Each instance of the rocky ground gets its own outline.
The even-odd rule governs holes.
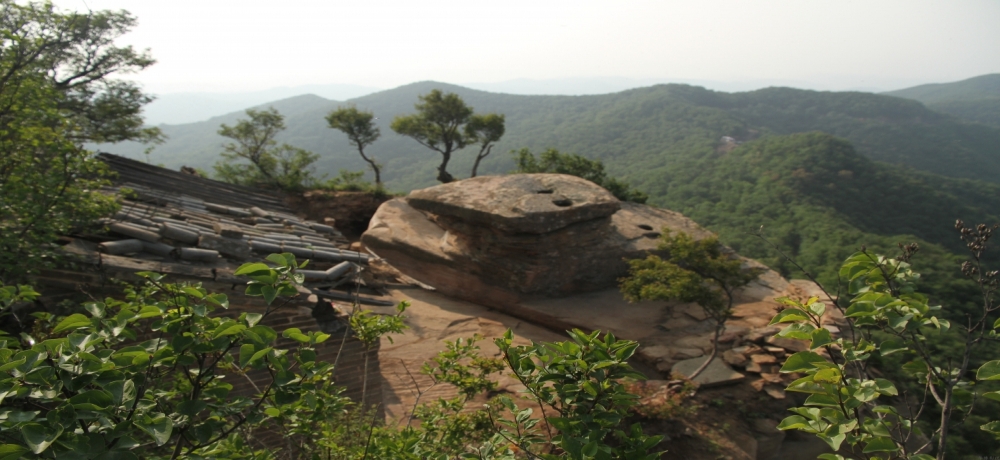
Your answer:
[[[627,303],[617,289],[617,280],[628,270],[624,260],[654,252],[661,231],[682,231],[701,239],[712,234],[677,212],[617,201],[601,188],[574,177],[557,175],[515,175],[470,179],[412,192],[408,198],[395,198],[379,207],[359,245],[381,257],[370,269],[369,283],[395,300],[411,300],[406,333],[383,341],[380,354],[386,415],[390,423],[404,423],[415,402],[455,396],[455,390],[418,373],[423,364],[444,348],[444,341],[479,334],[484,355],[495,356],[498,352],[492,341],[510,327],[520,343],[564,340],[566,329],[602,330],[641,344],[632,364],[650,379],[637,387],[645,408],[639,416],[647,430],[665,435],[666,458],[715,459],[812,459],[826,446],[814,438],[787,434],[775,428],[790,406],[799,404],[798,395],[783,392],[791,377],[777,372],[784,357],[807,347],[804,342],[773,337],[780,330],[767,324],[780,308],[776,298],[822,296],[816,284],[787,280],[753,260],[743,259],[746,266],[765,269],[759,279],[737,293],[733,315],[719,341],[719,355],[692,384],[683,381],[711,352],[714,325],[698,305],[666,302]],[[510,376],[499,377],[500,390],[517,394],[522,388]],[[824,322],[831,332],[838,333],[839,319],[830,313]],[[372,308],[392,314],[392,307]],[[486,400],[470,402],[474,408]]]
[[[421,366],[444,347],[444,341],[479,334],[485,338],[481,343],[485,356],[496,356],[498,352],[492,341],[510,327],[520,342],[565,340],[565,336],[558,333],[543,319],[548,316],[556,326],[569,322],[581,328],[611,331],[621,338],[638,341],[641,345],[634,364],[650,378],[647,392],[668,391],[675,367],[686,363],[699,364],[710,351],[713,326],[696,305],[655,302],[627,303],[616,290],[606,290],[555,299],[544,299],[522,302],[519,306],[539,313],[532,322],[466,301],[457,300],[417,287],[399,287],[388,290],[395,300],[409,300],[413,306],[407,311],[409,330],[401,336],[383,340],[380,356],[387,418],[392,424],[406,419],[418,396],[425,402],[457,395],[450,385],[432,386],[431,379],[418,373]],[[766,326],[779,307],[773,299],[783,296],[806,298],[819,293],[814,284],[799,280],[788,282],[772,273],[742,292],[720,345],[721,351],[712,366],[696,380],[700,385],[693,396],[682,403],[693,412],[679,411],[671,414],[670,421],[644,422],[652,431],[661,430],[669,439],[663,447],[680,456],[669,455],[664,458],[805,459],[824,451],[825,445],[809,436],[787,436],[774,428],[794,401],[795,395],[786,395],[783,389],[790,377],[777,374],[778,364],[786,355],[803,349],[804,343],[772,337],[778,329]],[[515,394],[524,388],[509,376],[499,378],[500,389]],[[829,326],[836,330],[835,319],[830,317]],[[656,404],[654,396],[645,403]],[[472,401],[476,407],[484,401]]]

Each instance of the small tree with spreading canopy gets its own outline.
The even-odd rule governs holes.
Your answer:
[[[479,144],[480,149],[475,160],[470,177],[476,177],[478,168],[481,161],[489,155],[494,145],[503,135],[505,131],[505,116],[501,114],[496,114],[493,113],[484,115],[473,115],[469,122],[465,128],[467,136],[475,142]]]
[[[650,255],[643,259],[629,260],[630,274],[621,280],[621,290],[628,301],[650,300],[674,300],[697,303],[715,323],[712,350],[706,361],[688,377],[694,379],[707,367],[717,354],[719,337],[725,326],[725,322],[731,315],[736,290],[748,284],[760,275],[761,269],[743,267],[742,261],[733,253],[724,251],[716,236],[696,240],[690,235],[680,232],[673,234],[665,228],[658,249],[668,254],[666,260],[656,255]]]
[[[525,147],[519,150],[510,152],[514,155],[516,169],[514,173],[553,173],[573,175],[590,181],[604,188],[613,194],[618,200],[640,203],[645,203],[648,198],[646,194],[634,189],[624,181],[608,176],[604,170],[604,164],[599,160],[591,160],[577,154],[567,153],[562,153],[552,148],[546,150],[537,156]]]
[[[240,120],[233,126],[221,125],[218,134],[234,140],[224,146],[223,159],[214,166],[217,175],[221,180],[240,185],[261,186],[287,190],[298,190],[313,184],[316,180],[312,175],[312,164],[318,159],[318,155],[306,150],[286,144],[278,145],[275,136],[285,129],[284,117],[273,107],[266,110],[247,109],[246,113],[250,120]],[[249,164],[240,162],[245,159]]]
[[[438,169],[437,179],[444,184],[456,180],[447,170],[447,166],[454,152],[463,148],[475,140],[463,129],[473,117],[473,110],[455,93],[443,93],[439,90],[433,90],[429,93],[419,97],[420,103],[415,104],[416,114],[395,117],[390,127],[398,134],[412,138],[422,145],[440,153],[443,157]]]
[[[12,282],[23,278],[28,272],[48,265],[60,256],[52,244],[57,238],[89,224],[96,218],[111,212],[115,205],[111,198],[99,192],[107,176],[107,168],[82,144],[126,141],[149,141],[162,136],[155,128],[143,128],[141,107],[152,100],[135,83],[115,79],[116,75],[137,72],[155,63],[148,52],[140,52],[129,46],[117,46],[115,41],[135,26],[135,17],[124,11],[63,12],[50,3],[0,0],[0,175],[0,281]]]
[[[367,162],[374,173],[376,186],[380,188],[382,184],[380,173],[382,165],[375,161],[374,157],[370,157],[364,153],[364,149],[380,137],[380,129],[375,126],[373,121],[375,118],[373,112],[361,111],[352,105],[348,107],[341,107],[329,113],[326,118],[330,128],[343,132],[348,138],[350,144],[356,147],[363,160]]]

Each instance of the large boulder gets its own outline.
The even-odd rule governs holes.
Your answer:
[[[626,259],[643,257],[656,248],[662,228],[690,233],[699,239],[711,234],[679,213],[644,205],[619,201],[604,189],[590,182],[573,176],[554,174],[533,174],[483,177],[449,183],[411,192],[409,197],[390,200],[379,207],[362,239],[363,244],[402,272],[451,296],[499,307],[527,297],[562,295],[611,287],[627,272]]]

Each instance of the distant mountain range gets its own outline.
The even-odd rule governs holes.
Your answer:
[[[391,190],[402,191],[433,185],[439,155],[391,131],[389,124],[395,116],[412,113],[419,96],[435,89],[457,93],[479,113],[496,112],[506,114],[508,132],[480,168],[480,174],[502,174],[514,168],[508,151],[524,147],[538,151],[550,147],[604,161],[610,174],[623,179],[650,195],[650,203],[682,212],[713,231],[740,253],[760,260],[787,276],[802,276],[772,248],[750,234],[763,226],[765,235],[825,282],[835,282],[838,263],[863,244],[883,254],[892,251],[897,243],[920,242],[922,250],[915,267],[926,275],[932,295],[962,304],[965,300],[955,258],[964,248],[951,227],[957,217],[972,223],[1000,221],[1000,128],[936,111],[913,99],[859,92],[820,92],[778,87],[731,94],[678,84],[658,85],[609,94],[577,96],[533,96],[492,93],[438,82],[420,82],[339,102],[312,95],[302,95],[267,103],[285,115],[288,129],[279,139],[322,155],[317,170],[334,177],[340,169],[363,170],[366,166],[340,133],[327,127],[323,116],[340,105],[351,104],[375,112],[383,136],[366,151],[385,164],[383,176]],[[184,165],[211,170],[225,140],[216,134],[221,123],[232,124],[246,115],[235,112],[197,123],[160,126],[170,139],[152,152],[147,160],[174,168]],[[472,152],[459,151],[448,170],[458,178],[467,177],[473,160]],[[97,146],[103,150],[143,160],[141,144]],[[945,100],[955,100],[962,85],[930,87],[935,91],[907,93],[911,97],[929,97],[944,87]]]
[[[828,76],[810,80],[765,79],[721,80],[662,78],[592,77],[537,79],[522,78],[497,82],[474,82],[460,84],[465,87],[482,91],[522,95],[591,95],[612,93],[660,84],[675,83],[694,85],[718,91],[733,92],[747,91],[776,86],[824,90],[877,92],[889,87],[899,87],[905,80],[892,79],[876,80],[853,77],[840,77]],[[314,84],[245,92],[189,92],[156,94],[156,100],[145,107],[144,114],[149,125],[192,123],[266,103],[304,94],[312,94],[331,100],[345,100],[360,97],[382,89],[368,86],[345,84]]]
[[[889,95],[916,100],[933,110],[954,115],[958,117],[1000,128],[1000,74],[989,74],[951,83],[921,85],[905,89],[883,93]]]
[[[486,174],[505,172],[514,166],[506,152],[523,147],[542,149],[552,147],[605,161],[611,173],[622,176],[655,195],[663,185],[658,178],[677,161],[690,156],[712,154],[725,135],[743,141],[766,135],[821,131],[848,139],[862,156],[902,167],[928,171],[948,176],[1000,182],[1000,128],[967,122],[930,110],[917,102],[890,96],[856,92],[820,92],[776,87],[741,93],[724,93],[686,85],[659,85],[609,94],[581,96],[532,96],[491,93],[438,82],[419,82],[337,103],[315,95],[303,95],[268,103],[284,114],[289,128],[279,139],[322,155],[317,169],[334,176],[339,169],[360,170],[366,167],[341,133],[327,128],[324,115],[338,106],[350,103],[374,112],[383,135],[369,150],[385,167],[384,177],[390,189],[403,190],[432,185],[438,154],[392,132],[388,125],[395,116],[412,112],[418,96],[436,88],[457,93],[478,112],[497,112],[507,115],[507,133],[479,170]],[[211,169],[225,140],[216,134],[221,123],[233,124],[245,114],[235,112],[197,123],[160,126],[170,139],[152,152],[149,161],[175,168],[182,165]],[[458,177],[467,176],[472,162],[471,152],[459,152],[449,170]],[[101,146],[102,150],[142,159],[143,146],[132,144]]]
[[[267,90],[247,92],[219,93],[197,92],[156,94],[153,102],[144,107],[143,114],[147,124],[153,125],[168,124],[181,124],[201,121],[217,116],[278,100],[305,94],[314,94],[328,99],[341,100],[363,96],[380,90],[380,88],[345,84],[333,84],[329,85],[310,85],[272,88]]]

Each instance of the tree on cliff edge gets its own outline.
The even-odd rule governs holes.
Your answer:
[[[361,156],[370,166],[374,174],[376,186],[380,188],[382,184],[380,174],[382,165],[375,161],[374,157],[370,157],[365,154],[364,148],[372,143],[380,137],[380,129],[373,124],[374,116],[372,112],[360,111],[354,106],[340,107],[328,114],[326,118],[330,128],[339,130],[347,136],[350,144],[357,148]]]
[[[107,167],[83,146],[88,143],[112,143],[124,141],[152,141],[162,137],[158,129],[144,127],[141,109],[152,100],[137,84],[116,78],[121,75],[135,73],[155,63],[149,53],[118,44],[118,40],[135,26],[136,18],[125,11],[92,11],[81,13],[61,10],[49,2],[0,0],[0,179],[0,281],[17,282],[30,271],[49,265],[62,255],[52,243],[58,237],[91,225],[96,218],[114,212],[114,199],[100,192],[108,173]]]
[[[440,153],[443,159],[438,169],[437,180],[443,183],[453,182],[454,178],[446,169],[453,153],[472,143],[485,141],[483,149],[477,159],[477,164],[484,157],[483,150],[488,156],[488,146],[498,138],[495,129],[483,130],[487,126],[495,127],[495,120],[486,124],[480,123],[484,120],[473,114],[473,109],[467,106],[457,94],[451,93],[444,94],[439,90],[433,90],[429,93],[419,97],[421,102],[415,105],[418,113],[406,116],[395,117],[390,127],[397,133],[412,138],[422,145]],[[500,116],[500,135],[502,135],[502,116]],[[472,128],[467,125],[476,120]]]
[[[644,259],[628,260],[630,267],[629,275],[621,280],[621,290],[628,301],[651,300],[679,301],[688,303],[693,302],[701,306],[706,315],[715,322],[712,350],[708,357],[688,378],[693,380],[705,369],[717,355],[719,337],[725,327],[725,322],[731,315],[736,291],[760,276],[761,268],[745,268],[739,257],[725,251],[715,236],[697,240],[685,233],[680,232],[672,235],[669,229],[664,228],[658,250],[667,254],[666,260],[656,255],[649,255]]]

